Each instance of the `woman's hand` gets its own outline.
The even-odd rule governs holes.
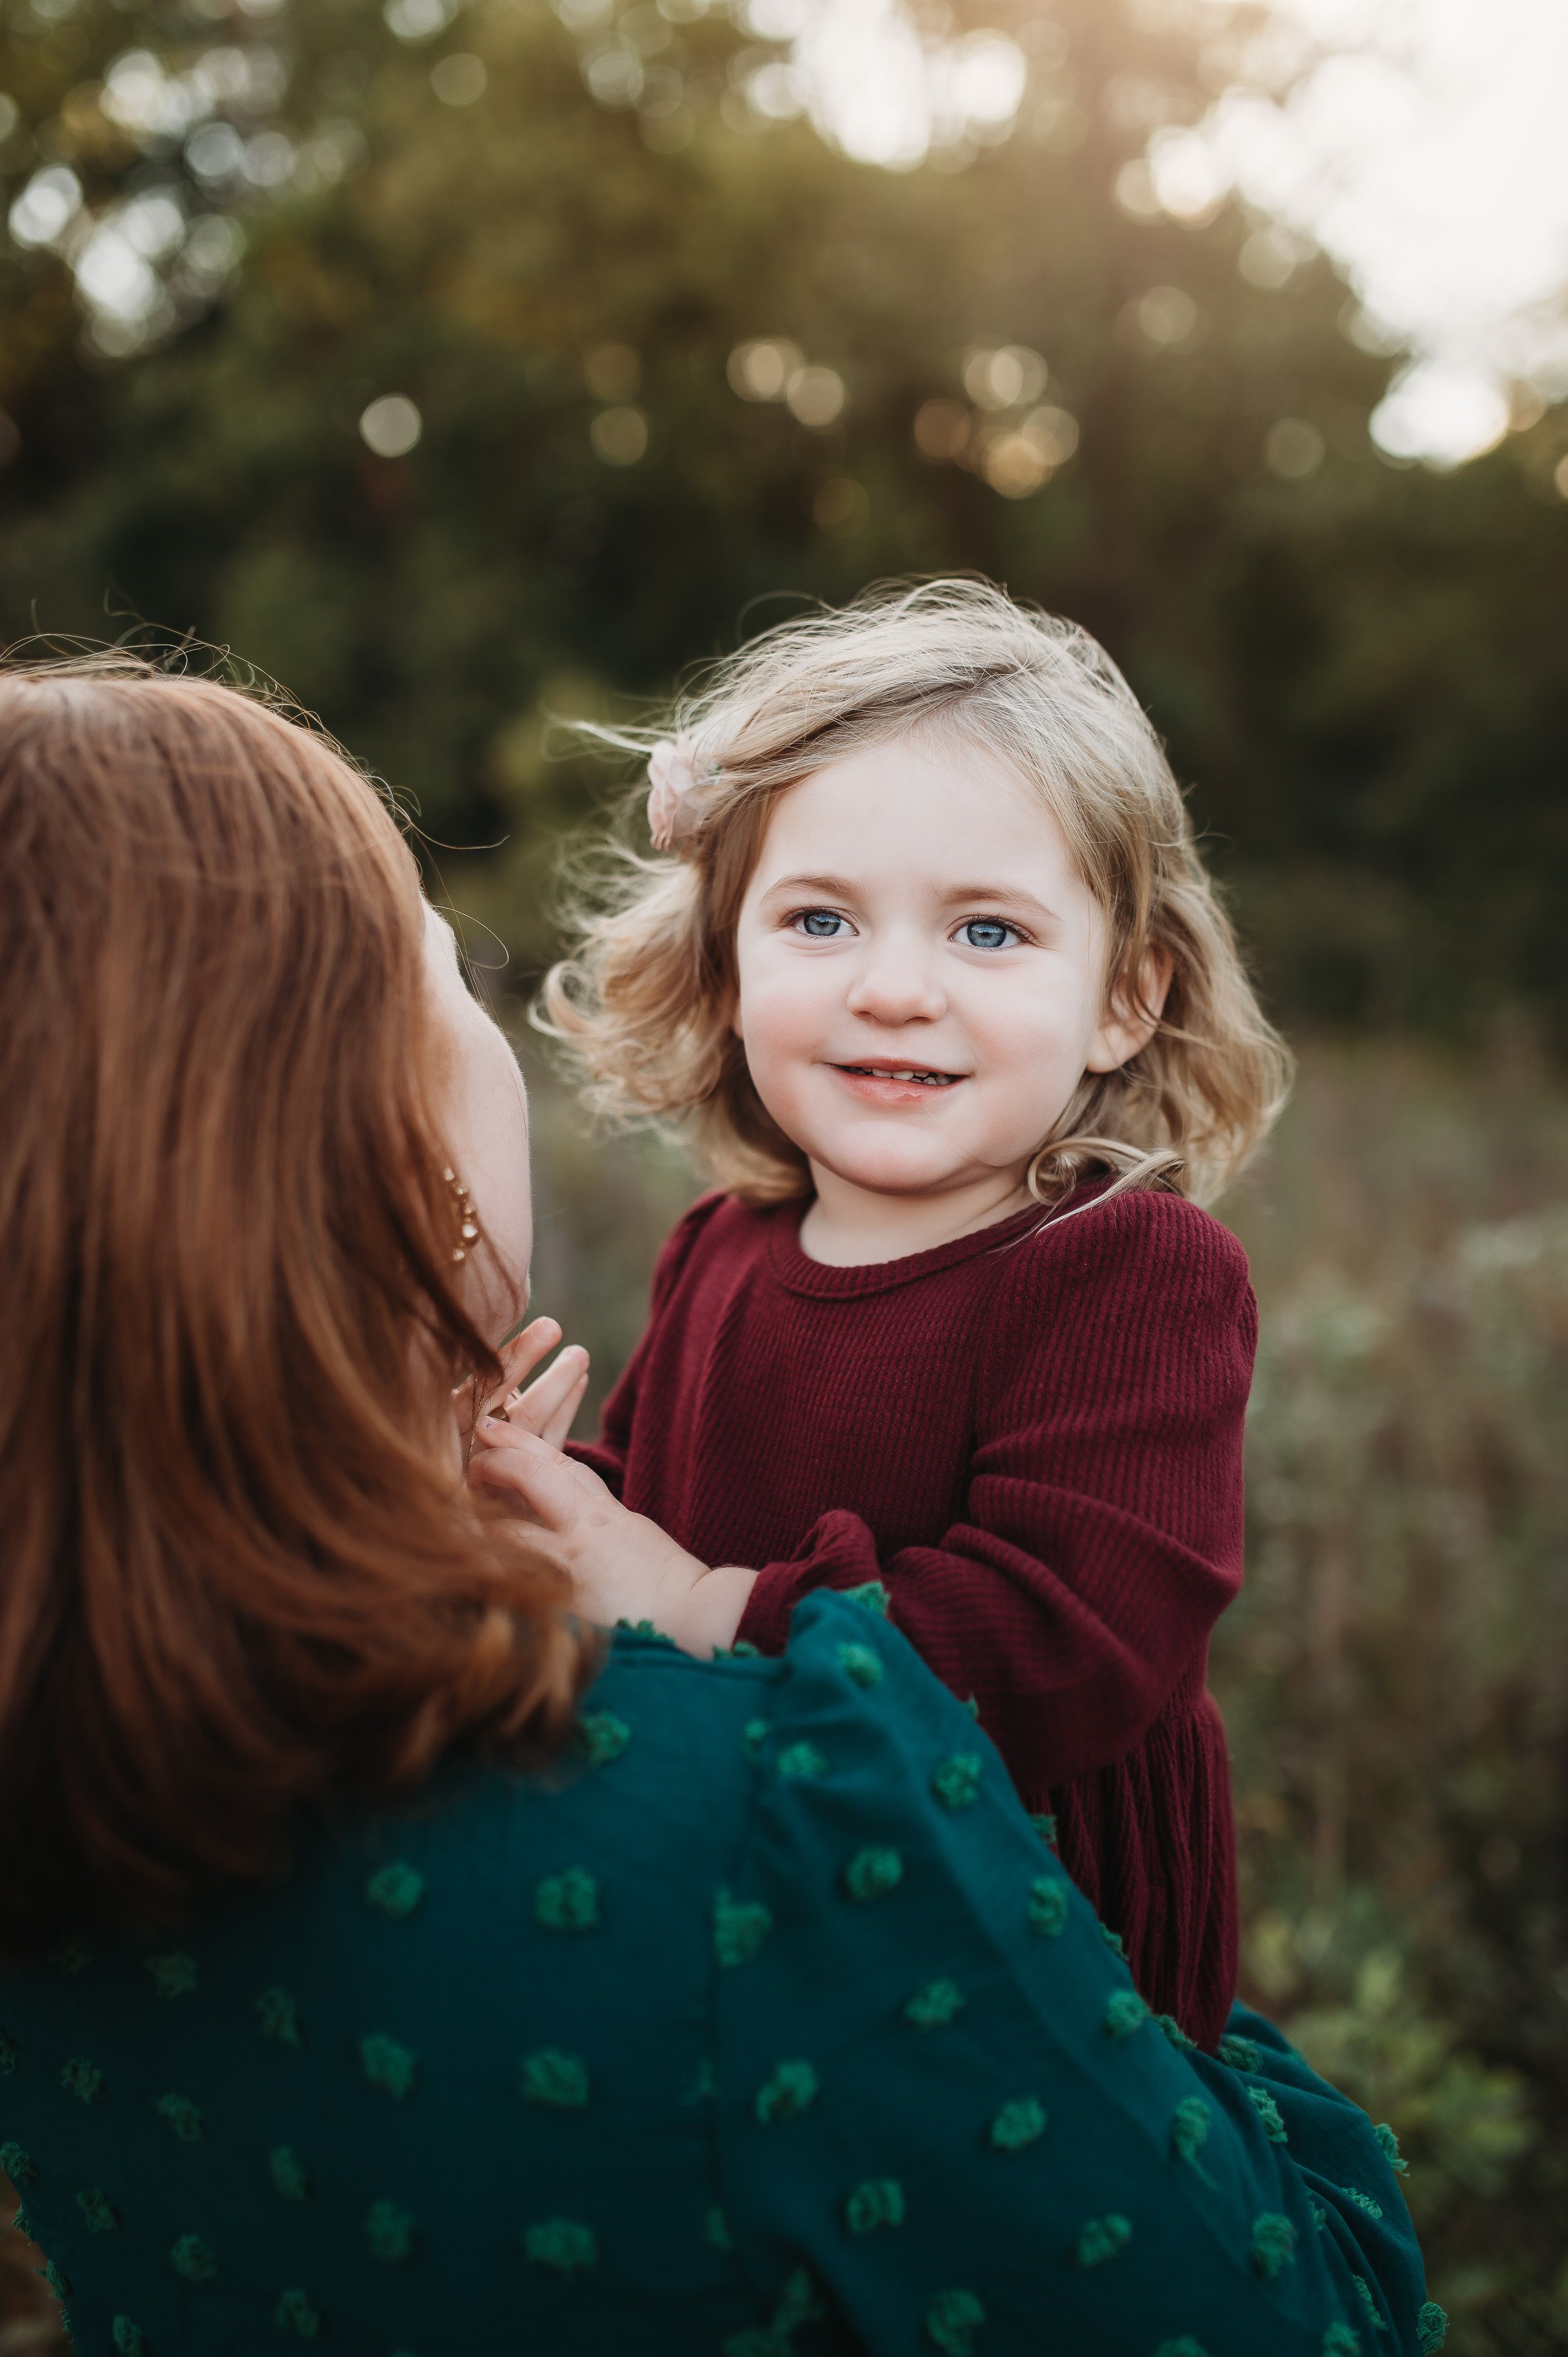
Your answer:
[[[535,1523],[552,1553],[572,1577],[583,1615],[601,1625],[648,1620],[700,1659],[732,1642],[757,1575],[737,1566],[708,1567],[682,1548],[651,1521],[628,1512],[591,1469],[574,1461],[518,1421],[514,1410],[510,1420],[482,1418],[477,1428],[468,1478],[476,1486],[504,1496]]]
[[[478,1419],[503,1415],[511,1422],[559,1448],[565,1441],[586,1389],[590,1357],[582,1346],[569,1345],[544,1373],[522,1390],[524,1380],[561,1340],[562,1329],[554,1319],[542,1318],[533,1320],[499,1352],[504,1377],[499,1387],[484,1399],[478,1411]]]

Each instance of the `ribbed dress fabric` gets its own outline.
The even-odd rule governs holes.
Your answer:
[[[607,1405],[599,1442],[574,1448],[624,1499],[707,1563],[753,1566],[759,1574],[738,1635],[769,1655],[783,1651],[795,1606],[816,1587],[885,1584],[890,1618],[961,1699],[972,1697],[1028,1808],[1055,1815],[1061,1860],[1123,1947],[1141,1993],[1208,2049],[1219,2040],[1236,1990],[1237,1941],[1234,1834],[1224,1727],[1206,1685],[1208,1634],[1242,1577],[1242,1427],[1256,1340],[1256,1312],[1243,1250],[1222,1225],[1182,1197],[1140,1190],[1101,1201],[1090,1189],[1047,1218],[1036,1209],[912,1258],[847,1268],[813,1263],[800,1248],[800,1203],[756,1210],[722,1194],[704,1197],[680,1222],[658,1262],[649,1328]]]

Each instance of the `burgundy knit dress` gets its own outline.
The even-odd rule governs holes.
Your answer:
[[[1244,1252],[1227,1230],[1184,1198],[1137,1190],[1047,1220],[1037,1209],[904,1260],[850,1268],[817,1265],[800,1250],[800,1202],[759,1211],[716,1194],[696,1203],[673,1232],[655,1271],[650,1326],[606,1407],[600,1442],[572,1450],[702,1561],[759,1570],[739,1634],[770,1654],[783,1650],[793,1606],[815,1587],[885,1583],[890,1618],[957,1695],[973,1698],[1029,1809],[1055,1815],[1061,1859],[1124,1947],[1141,1992],[1207,2048],[1219,2040],[1234,1992],[1237,1955],[1234,1837],[1224,1727],[1206,1685],[1208,1631],[1240,1587],[1242,1558],[1242,1426],[1257,1332]]]

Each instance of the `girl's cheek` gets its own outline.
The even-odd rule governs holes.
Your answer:
[[[743,985],[737,1028],[749,1047],[772,1055],[787,1054],[810,1045],[820,1028],[820,1012],[823,995],[811,969],[794,971],[756,979],[750,990]]]

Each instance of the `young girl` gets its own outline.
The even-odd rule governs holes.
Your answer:
[[[573,1537],[573,1566],[597,1611],[670,1616],[698,1587],[703,1635],[781,1652],[796,1603],[820,1586],[863,1591],[973,1708],[1075,1878],[1121,1940],[1144,1996],[1205,2046],[1219,2040],[1234,1991],[1237,1943],[1232,1827],[1224,1729],[1206,1687],[1208,1636],[1242,1576],[1241,1436],[1256,1329],[1243,1252],[1195,1200],[1219,1191],[1267,1127],[1283,1097],[1286,1055],[1255,1004],[1157,738],[1118,671],[1085,633],[970,582],[869,594],[847,610],[786,623],[717,668],[650,761],[653,844],[545,987],[546,1025],[571,1046],[602,1108],[639,1117],[689,1116],[722,1189],[693,1205],[660,1256],[648,1330],[606,1407],[600,1441],[572,1452],[629,1508],[677,1541],[686,1575],[629,1536],[595,1481],[534,1509]]]

